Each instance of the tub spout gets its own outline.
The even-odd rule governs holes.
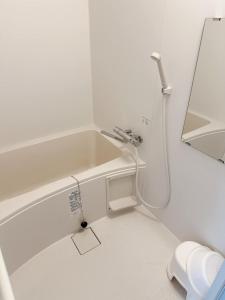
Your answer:
[[[127,143],[127,141],[121,137],[121,138],[111,133],[104,130],[102,130],[101,133],[106,136],[110,137],[123,143]]]
[[[131,130],[132,129],[127,129],[125,130],[117,126],[114,128],[114,132],[124,139],[127,142],[125,143],[129,143],[136,147],[139,147],[143,142],[143,138],[139,135],[138,135]]]
[[[101,133],[105,135],[115,139],[123,143],[128,144],[128,143],[131,144],[136,147],[140,146],[143,142],[143,141],[142,137],[136,134],[131,130],[130,129],[126,130],[123,129],[117,126],[112,130],[117,134],[115,135],[106,131],[102,130]]]

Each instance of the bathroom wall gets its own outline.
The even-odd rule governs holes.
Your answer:
[[[193,75],[202,31],[205,17],[221,16],[225,11],[223,1],[207,0],[122,0],[118,1],[108,0],[90,0],[91,31],[95,121],[101,127],[109,130],[115,125],[134,128],[144,136],[144,144],[140,150],[142,156],[149,165],[145,175],[143,193],[146,199],[153,204],[163,204],[167,199],[165,170],[163,162],[162,143],[161,111],[162,97],[160,93],[160,85],[156,67],[149,57],[154,50],[161,51],[169,79],[174,88],[174,93],[168,101],[168,119],[169,151],[172,180],[172,194],[171,201],[167,209],[154,211],[170,229],[182,240],[196,240],[216,248],[225,253],[225,243],[224,236],[225,220],[224,216],[225,206],[225,167],[216,161],[189,147],[181,142],[181,134],[186,110],[189,98]],[[147,118],[147,122],[143,122],[143,116]]]
[[[83,126],[92,122],[92,101],[90,59],[89,22],[88,0],[10,0],[0,2],[0,132],[0,149],[24,141]]]

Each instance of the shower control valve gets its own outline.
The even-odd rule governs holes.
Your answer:
[[[130,129],[123,130],[123,129],[117,126],[116,126],[114,130],[114,132],[118,134],[119,136],[123,138],[126,143],[129,143],[136,147],[140,146],[143,142],[143,138],[140,135],[136,134]]]
[[[117,126],[112,130],[116,133],[116,135],[111,133],[104,130],[101,131],[101,133],[105,135],[121,142],[125,144],[129,143],[136,147],[140,146],[143,142],[143,138],[139,135],[136,134],[130,129],[125,130]]]

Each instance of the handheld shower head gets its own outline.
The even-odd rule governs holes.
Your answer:
[[[170,94],[172,93],[172,89],[167,83],[167,82],[164,71],[162,64],[162,62],[161,55],[159,53],[155,52],[153,52],[151,56],[152,59],[157,63],[159,71],[160,79],[161,79],[162,89],[163,94]]]

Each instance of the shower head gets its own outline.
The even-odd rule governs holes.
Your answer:
[[[151,56],[152,59],[157,63],[159,71],[160,79],[161,79],[162,89],[163,94],[170,94],[172,93],[172,89],[167,83],[164,71],[162,64],[162,62],[161,55],[159,53],[155,52],[153,52]]]

